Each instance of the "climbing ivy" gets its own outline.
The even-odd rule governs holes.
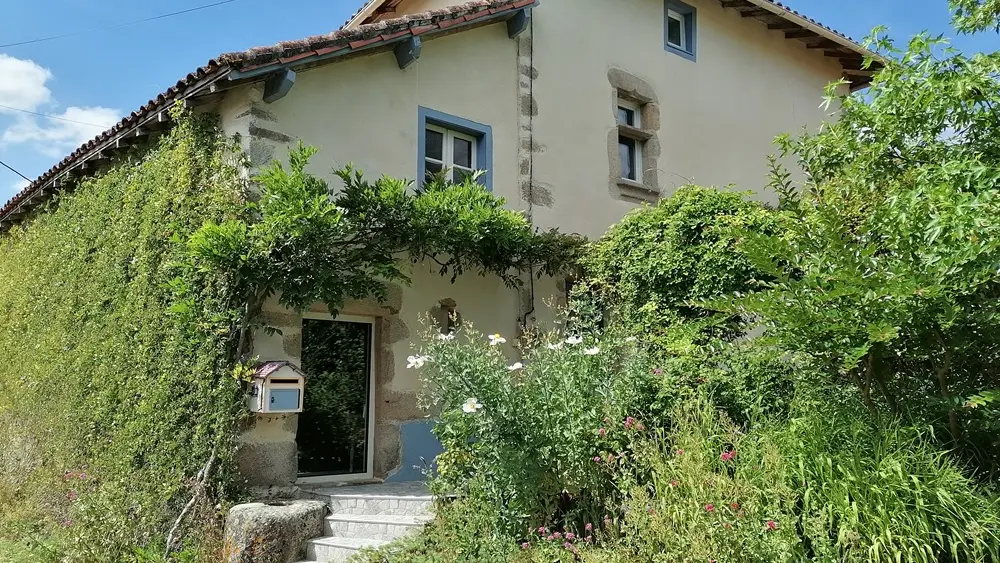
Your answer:
[[[179,243],[209,220],[220,221],[243,211],[238,169],[227,164],[228,147],[210,118],[184,118],[179,126],[146,151],[131,155],[99,177],[85,180],[70,194],[64,193],[29,222],[0,238],[0,441],[0,560],[13,560],[18,551],[28,550],[28,560],[129,561],[137,557],[135,547],[161,545],[167,531],[190,496],[191,480],[216,450],[214,492],[194,508],[195,527],[187,542],[196,543],[218,521],[211,496],[224,497],[231,479],[235,428],[240,419],[239,386],[231,375],[233,354],[232,328],[239,315],[239,302],[233,299],[224,276],[183,266],[186,250]]]

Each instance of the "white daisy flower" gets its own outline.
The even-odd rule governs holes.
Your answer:
[[[600,353],[600,348],[595,346],[595,347],[584,350],[584,354],[588,356],[592,356],[596,355]]]
[[[425,363],[431,359],[427,356],[409,356],[407,359],[407,369],[417,369],[422,368]]]
[[[463,404],[462,409],[464,413],[470,414],[474,413],[483,408],[483,406],[475,397],[469,399]]]
[[[444,341],[451,341],[455,339],[455,334],[453,333],[448,333],[446,334],[440,334],[438,335],[438,339]]]
[[[519,370],[523,368],[523,364],[521,362],[517,362],[507,368],[511,372]]]
[[[492,334],[488,336],[489,340],[489,344],[492,346],[496,346],[500,344],[506,343],[506,339],[499,334]]]
[[[569,337],[565,340],[566,344],[573,345],[577,345],[582,343],[583,342],[583,338],[579,336],[573,336]]]

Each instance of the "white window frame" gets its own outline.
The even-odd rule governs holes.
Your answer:
[[[689,51],[688,44],[688,40],[686,30],[687,18],[684,14],[668,8],[667,13],[667,19],[673,19],[679,22],[680,26],[680,44],[671,42],[669,38],[669,33],[666,34],[666,40],[667,44],[683,51]]]
[[[636,178],[629,178],[624,175],[624,163],[620,163],[621,178],[628,182],[632,182],[643,183],[642,155],[644,142],[635,138],[619,134],[630,139],[634,144],[634,167]],[[623,99],[619,97],[617,107],[629,110],[633,113],[633,123],[631,126],[625,125],[636,129],[642,129],[641,109],[639,105]]]
[[[306,477],[298,477],[295,482],[298,485],[313,485],[334,484],[348,482],[362,482],[373,479],[374,473],[376,402],[375,398],[376,386],[376,361],[377,355],[375,338],[377,325],[377,319],[373,317],[348,315],[340,315],[334,316],[328,313],[319,313],[307,312],[302,315],[303,319],[339,322],[357,323],[370,325],[369,358],[369,394],[367,406],[368,419],[367,424],[367,438],[366,467],[364,472],[349,474],[325,475]]]
[[[459,132],[443,127],[435,125],[427,124],[425,129],[437,132],[442,134],[444,138],[442,156],[444,160],[439,160],[425,155],[425,161],[424,170],[426,178],[427,167],[426,164],[431,163],[442,166],[442,170],[447,170],[453,174],[455,170],[466,172],[473,175],[477,169],[478,144],[479,140],[474,136]],[[454,164],[454,139],[465,140],[471,142],[471,168]]]

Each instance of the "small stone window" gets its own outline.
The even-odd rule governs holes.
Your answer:
[[[658,164],[660,145],[657,136],[660,118],[659,106],[651,86],[642,80],[619,69],[612,69],[609,73],[609,80],[613,88],[615,126],[609,137],[609,150],[612,190],[627,198],[645,201],[656,201],[659,195]]]

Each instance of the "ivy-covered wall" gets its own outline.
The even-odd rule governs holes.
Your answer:
[[[0,445],[0,560],[132,561],[143,551],[162,554],[164,538],[192,494],[193,480],[215,451],[212,483],[231,483],[234,427],[241,420],[240,386],[232,375],[234,331],[241,304],[230,300],[226,276],[185,266],[183,241],[206,221],[227,219],[243,210],[238,174],[226,161],[230,152],[211,120],[189,118],[152,147],[95,179],[87,180],[25,225],[0,238]],[[189,530],[212,530],[216,500],[229,492],[213,486],[188,519]],[[185,537],[196,543],[200,532]]]

